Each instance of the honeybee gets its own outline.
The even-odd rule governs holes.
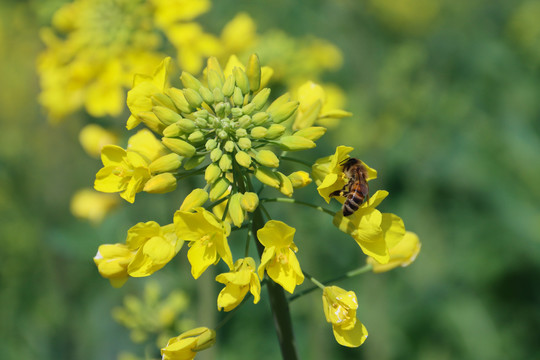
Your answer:
[[[367,180],[368,175],[366,167],[362,163],[361,161],[355,158],[347,158],[340,163],[343,167],[343,171],[348,179],[348,183],[340,190],[335,191],[330,194],[330,197],[339,196],[343,196],[347,198],[343,204],[342,210],[344,216],[349,216],[354,213],[365,200],[369,198],[369,188]]]

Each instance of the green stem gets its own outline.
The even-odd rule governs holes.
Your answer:
[[[318,284],[314,286],[297,293],[289,297],[288,301],[291,302],[300,297],[308,294],[317,289],[321,288],[321,284],[323,289],[325,285],[326,285],[340,281],[344,279],[356,276],[362,274],[366,273],[372,270],[372,264],[367,264],[361,267],[350,271],[334,278]],[[311,281],[313,281],[312,277],[309,277]],[[303,274],[307,276],[306,272]]]
[[[289,307],[283,288],[268,278],[267,286],[274,323],[277,334],[282,356],[284,360],[296,360],[298,357],[295,344]],[[252,233],[256,234],[258,230],[264,226],[264,220],[260,205],[253,214],[253,222]],[[260,258],[264,250],[264,246],[260,242],[256,241],[257,248]]]
[[[309,203],[291,198],[264,198],[259,200],[261,201],[259,202],[275,202],[290,203],[297,204],[310,207],[322,212],[326,213],[332,216],[336,214],[335,212],[329,209],[324,208],[320,206]]]
[[[293,158],[286,156],[280,156],[281,159],[284,160],[298,163],[306,166],[311,169],[313,165],[305,161],[299,159]]]

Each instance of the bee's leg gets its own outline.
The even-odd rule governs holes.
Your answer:
[[[329,197],[333,197],[342,196],[344,190],[342,188],[341,190],[337,190],[333,192],[329,195]]]

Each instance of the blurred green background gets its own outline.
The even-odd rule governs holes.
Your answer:
[[[293,36],[313,35],[332,42],[343,51],[344,67],[323,77],[341,86],[348,98],[347,109],[355,114],[330,131],[306,157],[306,161],[331,154],[337,145],[355,146],[354,154],[379,171],[379,178],[371,184],[373,190],[386,189],[391,193],[380,209],[401,215],[408,230],[416,232],[424,245],[415,264],[380,275],[369,274],[337,284],[356,293],[360,304],[357,315],[369,330],[369,339],[357,350],[338,346],[323,315],[320,294],[313,293],[291,304],[299,353],[302,359],[540,359],[538,340],[540,315],[540,1],[481,0],[471,1],[435,0],[219,1],[199,21],[208,31],[216,33],[241,10],[253,16],[260,32],[278,27]],[[82,113],[59,125],[50,125],[36,100],[39,89],[35,66],[37,54],[44,48],[37,34],[64,0],[1,1],[0,6],[0,316],[0,358],[5,359],[114,359],[124,351],[144,358],[145,348],[130,341],[130,331],[113,320],[111,309],[121,306],[125,295],[141,296],[151,279],[131,279],[122,289],[114,289],[98,273],[92,260],[100,244],[124,241],[126,230],[138,221],[169,222],[189,186],[167,196],[140,195],[135,205],[123,203],[98,226],[74,218],[69,211],[70,196],[81,187],[91,186],[100,162],[85,155],[78,141],[78,132],[89,119]],[[355,243],[334,228],[324,215],[293,207],[272,204],[272,214],[298,228],[295,240],[303,269],[323,280],[361,265],[365,259]],[[218,343],[212,350],[200,354],[200,359],[277,359],[279,351],[264,288],[260,305],[246,304],[218,333]],[[177,317],[198,326],[217,322],[223,317],[214,306],[219,287],[208,272],[197,283],[191,278],[184,250],[164,269],[152,276],[159,284],[164,298],[173,290],[183,289],[189,299],[189,309]],[[301,198],[319,200],[313,185],[297,192]],[[120,130],[127,116],[116,119]]]

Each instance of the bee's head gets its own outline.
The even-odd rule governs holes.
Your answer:
[[[344,172],[352,166],[358,163],[358,159],[349,157],[340,162],[340,166],[341,164],[343,167]]]

